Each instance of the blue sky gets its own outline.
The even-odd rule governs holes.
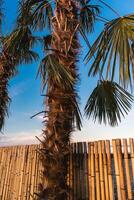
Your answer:
[[[36,113],[43,110],[43,99],[40,94],[41,94],[41,88],[39,79],[36,80],[36,75],[38,68],[39,62],[33,64],[20,66],[18,68],[19,74],[10,81],[9,92],[12,99],[9,110],[9,117],[6,121],[4,131],[4,136],[0,136],[1,137],[0,144],[11,144],[35,142],[35,135],[41,135],[41,129],[43,128],[42,121],[42,116],[39,116],[31,120],[30,117]],[[94,124],[91,119],[87,121],[84,117],[83,122],[83,128],[81,132],[77,132],[72,135],[72,140],[79,141],[102,139],[120,138],[124,137],[126,138],[133,137],[134,133],[134,127],[133,123],[134,115],[134,109],[133,109],[125,119],[122,119],[122,123],[118,127],[114,128],[109,127],[104,125]],[[81,81],[79,87],[79,92],[81,99],[81,103],[80,107],[82,111],[88,97],[88,96],[96,85],[96,79],[94,79],[87,77],[87,73],[89,68],[80,61],[79,65],[80,71]],[[18,0],[5,0],[4,6],[5,14],[4,25],[3,31],[6,33],[10,32],[13,29],[17,10],[17,4]],[[130,13],[134,13],[134,0],[110,0],[105,1],[110,5],[122,16]],[[105,7],[101,3],[102,7],[102,16],[111,19],[117,17],[112,11]],[[98,34],[103,28],[103,23],[96,23],[95,29],[95,33],[89,36],[89,40],[92,42]],[[92,1],[98,3],[99,2],[96,0]]]

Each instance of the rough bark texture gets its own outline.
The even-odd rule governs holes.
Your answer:
[[[42,149],[41,158],[43,162],[44,167],[44,171],[45,181],[43,186],[42,184],[42,191],[40,195],[39,199],[54,200],[66,200],[70,189],[67,184],[67,180],[68,156],[70,152],[70,144],[69,146],[70,139],[70,135],[73,130],[75,125],[74,121],[77,98],[75,93],[76,89],[76,85],[78,80],[78,75],[76,65],[76,63],[78,60],[79,44],[77,38],[77,32],[79,24],[77,20],[77,12],[76,6],[73,1],[69,0],[61,0],[56,4],[55,15],[52,20],[52,26],[53,30],[52,41],[51,46],[54,51],[54,55],[60,64],[69,69],[70,74],[73,76],[74,80],[72,87],[68,88],[58,85],[53,81],[53,77],[49,77],[48,84],[48,88],[46,102],[48,111],[46,115],[45,125],[46,127],[43,132],[44,140]]]

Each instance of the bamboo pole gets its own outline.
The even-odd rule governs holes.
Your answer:
[[[76,147],[76,143],[74,143],[73,146],[73,199],[76,200],[77,200],[77,170],[76,172],[77,168],[77,164],[78,166],[77,162],[77,158],[76,155],[77,157]]]
[[[38,145],[37,157],[36,170],[36,191],[35,189],[36,193],[39,193],[39,179],[40,173],[39,169],[40,163],[41,162],[39,158],[40,158],[40,149],[42,149],[42,145],[40,145],[42,144]],[[36,195],[36,197],[37,197],[37,196]]]
[[[22,146],[19,146],[18,149],[17,161],[16,168],[16,180],[15,185],[16,189],[15,194],[15,197],[13,198],[18,200],[19,196],[19,188],[23,187],[20,185],[20,176],[21,172],[20,172],[22,160],[21,157],[22,159],[22,154],[23,154],[22,150]]]
[[[116,180],[117,186],[117,190],[118,200],[122,200],[121,195],[120,180],[119,168],[118,163],[117,149],[116,146],[116,140],[112,140],[113,152],[114,159],[115,171]]]
[[[4,176],[5,166],[4,168],[5,161],[6,155],[5,157],[6,152],[6,148],[3,148],[2,156],[1,165],[0,178],[0,196],[2,199],[2,195],[3,183]]]
[[[84,145],[84,165],[85,173],[84,171],[85,177],[84,175],[85,189],[85,199],[88,200],[89,195],[88,192],[88,186],[89,188],[88,183],[88,157],[87,148],[87,144],[85,141],[83,145]]]
[[[36,153],[35,149],[36,151],[36,147],[34,144],[32,147],[32,162],[31,169],[30,184],[31,188],[30,189],[30,196],[29,200],[33,200],[34,192],[34,187],[35,173],[36,158]]]
[[[96,200],[101,200],[100,185],[100,177],[99,166],[99,162],[98,147],[98,143],[96,142],[94,142],[94,146],[95,158],[95,167],[96,181]]]
[[[69,179],[70,193],[69,200],[73,200],[73,162],[72,164],[73,160],[73,147],[71,143],[71,152],[70,157],[70,161],[69,165],[70,163],[69,167],[69,171],[70,177],[69,175],[70,179]]]
[[[79,165],[78,172],[79,170],[78,175],[79,173],[78,178],[78,191],[77,189],[78,195],[78,199],[82,199],[82,198],[84,194],[84,184],[83,177],[84,179],[83,175],[84,177],[83,170],[84,172],[83,167],[83,147],[81,142],[79,142],[77,147],[78,149],[78,161]]]
[[[26,195],[28,200],[30,199],[31,193],[31,185],[32,171],[33,157],[33,145],[30,145],[29,150],[30,154],[29,159],[29,166],[28,175],[27,188],[27,194]]]
[[[7,153],[8,149],[6,147],[3,152],[3,157],[2,170],[1,179],[0,192],[2,199],[3,197],[3,192],[5,177],[7,165],[7,161],[6,163],[7,159]]]
[[[106,151],[107,159],[108,171],[108,175],[109,189],[109,196],[110,200],[113,200],[114,198],[114,194],[113,183],[112,176],[112,172],[111,165],[112,167],[111,154],[110,145],[110,141],[107,140],[106,143]]]
[[[105,189],[105,196],[106,200],[109,200],[110,196],[109,198],[109,190],[108,175],[107,163],[106,150],[105,145],[105,141],[102,141],[102,151],[103,159],[104,171],[104,175]]]
[[[7,199],[12,199],[13,191],[13,186],[14,172],[15,158],[16,151],[16,147],[12,147],[11,162],[11,167],[9,181],[9,188],[7,196]]]
[[[122,155],[121,140],[119,139],[116,140],[117,149],[118,163],[120,175],[120,182],[121,194],[122,200],[126,200],[126,193],[125,189],[124,174],[123,166],[122,159],[123,161]]]
[[[3,185],[3,190],[2,194],[3,192],[2,196],[4,196],[1,198],[5,199],[6,193],[6,192],[8,189],[8,180],[10,168],[10,163],[11,155],[11,151],[8,147],[7,149],[6,160],[6,168],[5,179]]]
[[[98,146],[99,158],[99,162],[100,176],[100,181],[101,195],[101,199],[104,200],[105,200],[105,191],[104,176],[104,170],[102,156],[102,141],[98,141]]]
[[[132,200],[132,189],[131,182],[130,171],[129,162],[128,151],[127,140],[125,139],[123,139],[124,153],[124,160],[125,166],[126,176],[127,190],[128,198],[127,196],[128,200]]]
[[[22,182],[21,195],[21,200],[25,200],[26,199],[25,194],[25,189],[26,179],[27,173],[26,175],[27,171],[28,157],[28,148],[29,148],[26,144],[25,149],[24,162],[23,174],[22,178]]]
[[[35,180],[34,193],[34,198],[32,198],[36,200],[37,198],[36,192],[37,194],[38,192],[38,169],[39,155],[39,151],[41,147],[39,146],[41,145],[37,145],[36,148],[36,160],[35,173]]]
[[[94,144],[92,141],[91,146],[91,200],[95,200],[96,199],[95,190],[95,176],[94,161]]]
[[[22,194],[21,193],[23,185],[22,183],[23,183],[24,169],[25,155],[26,150],[25,146],[22,146],[21,149],[21,159],[20,172],[20,181],[19,179],[20,183],[20,186],[18,192],[18,200],[21,200]]]
[[[31,152],[29,150],[30,146],[27,146],[27,152],[25,161],[26,165],[25,176],[24,175],[23,185],[24,189],[23,187],[23,195],[22,193],[23,200],[26,200],[28,196],[28,182],[29,168],[29,162],[30,158],[29,160],[30,154]]]
[[[129,140],[130,149],[130,153],[132,165],[132,171],[133,183],[134,181],[134,141],[131,137]]]
[[[7,181],[7,188],[5,194],[5,199],[9,199],[8,196],[8,195],[11,191],[10,190],[10,179],[11,175],[12,161],[13,147],[12,147],[9,149],[10,153],[10,163],[8,175],[7,179],[6,183]]]
[[[89,184],[88,190],[89,196],[89,200],[91,200],[91,143],[88,143],[88,186]]]

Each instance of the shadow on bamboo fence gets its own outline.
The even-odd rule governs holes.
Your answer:
[[[72,144],[73,153],[70,155],[68,175],[68,183],[72,189],[68,198],[70,200],[125,200],[134,200],[134,139],[129,139],[129,142],[125,139],[121,140],[117,139],[111,142],[107,140],[108,141],[100,141],[85,143],[76,143]],[[29,146],[17,146],[0,148],[0,200],[29,200],[36,199],[35,193],[39,191],[38,185],[42,180],[42,167],[39,161],[38,151],[41,145],[31,145]]]

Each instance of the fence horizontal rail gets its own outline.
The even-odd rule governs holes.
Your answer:
[[[72,188],[69,195],[68,199],[71,200],[117,200],[115,199],[124,200],[128,199],[133,200],[134,198],[134,139],[125,140],[127,139],[120,140],[120,139],[110,141],[108,140],[104,141],[100,141],[79,143],[75,143],[71,144],[72,149],[72,153],[69,158],[68,173],[68,185]],[[39,149],[42,147],[39,145],[25,145],[27,146],[22,146],[4,147],[0,148],[0,200],[30,200],[38,198],[35,194],[39,192],[39,185],[42,181],[42,166],[39,160]]]

